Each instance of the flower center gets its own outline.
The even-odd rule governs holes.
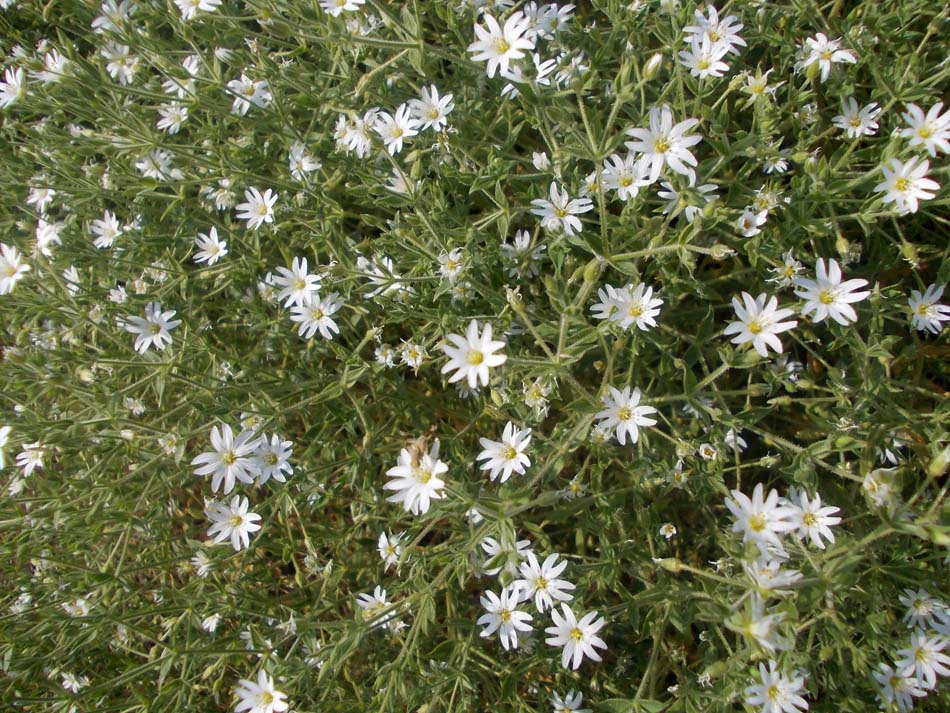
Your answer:
[[[469,352],[467,359],[468,364],[473,366],[477,366],[483,363],[484,359],[484,356],[482,352],[477,350],[473,350]]]
[[[906,192],[910,189],[911,185],[911,180],[905,177],[900,177],[895,180],[894,187],[896,191],[902,192]]]
[[[622,176],[619,181],[620,186],[624,187],[628,187],[632,185],[634,181],[632,177],[628,176]]]
[[[642,305],[639,303],[635,303],[630,305],[628,309],[628,315],[632,317],[638,317],[642,316],[644,311]]]
[[[861,122],[860,118],[855,117],[850,120],[850,126],[856,128],[860,127],[862,122]]]
[[[242,516],[236,514],[229,517],[228,521],[232,528],[237,528],[242,524],[243,520]]]
[[[262,216],[266,216],[268,213],[268,208],[266,204],[263,204],[258,207],[258,214]]]
[[[632,410],[628,407],[622,407],[617,411],[617,416],[618,420],[623,421],[627,421],[631,419],[633,415]]]
[[[814,513],[806,512],[802,518],[803,523],[808,527],[814,527],[817,523],[817,519]]]
[[[917,311],[918,315],[923,317],[928,316],[930,305],[923,303],[918,306]]]
[[[160,333],[161,329],[160,325],[156,324],[151,324],[150,327],[150,331],[152,335],[156,335]]]
[[[748,522],[750,529],[755,532],[760,532],[766,529],[766,519],[760,514],[755,514],[750,516]]]
[[[827,49],[820,53],[821,58],[826,61],[830,61],[833,56],[833,50]]]
[[[757,320],[752,320],[748,326],[748,330],[751,334],[756,335],[763,331],[763,327],[761,323]]]
[[[499,615],[500,619],[503,623],[508,622],[511,618],[511,614],[510,610],[502,610]]]
[[[582,641],[584,637],[583,633],[578,627],[574,627],[570,632],[570,638],[575,641]]]
[[[269,706],[273,704],[274,700],[274,696],[268,691],[264,691],[261,696],[261,700],[264,706]]]
[[[667,152],[672,147],[668,139],[664,137],[656,140],[654,145],[655,153],[662,154]]]
[[[280,461],[276,453],[271,452],[265,457],[265,461],[271,466],[275,465]]]
[[[434,108],[430,110],[427,117],[433,120],[437,120],[440,116],[438,110]]]
[[[920,138],[925,140],[931,138],[933,134],[932,129],[928,126],[923,126],[918,129],[917,133]]]
[[[767,697],[772,701],[777,701],[780,697],[781,693],[779,687],[774,684],[769,686],[766,693]]]
[[[710,61],[705,57],[701,57],[697,62],[697,69],[702,70],[700,71],[707,70],[710,66]]]
[[[395,138],[399,138],[403,136],[403,129],[399,127],[394,127],[392,131],[392,137]]]
[[[429,483],[433,476],[431,469],[427,468],[419,468],[416,472],[416,479],[420,484],[425,485]]]
[[[828,289],[820,291],[818,297],[820,302],[825,305],[832,305],[835,301],[835,296],[832,290]]]
[[[548,585],[548,581],[542,576],[537,578],[535,582],[536,588],[539,590],[546,590]]]
[[[562,219],[566,217],[568,215],[568,211],[566,209],[562,208],[556,208],[554,212],[556,216],[557,217]]]
[[[506,39],[502,38],[494,41],[494,48],[496,52],[500,55],[507,53],[511,48],[510,43]]]
[[[511,460],[517,457],[517,452],[512,446],[508,445],[503,449],[502,456],[507,460]]]
[[[238,458],[236,454],[232,451],[228,451],[222,456],[222,460],[224,464],[230,466],[234,464]]]

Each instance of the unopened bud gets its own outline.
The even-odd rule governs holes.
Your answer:
[[[643,70],[643,75],[645,79],[651,79],[655,77],[662,65],[663,59],[662,53],[656,53],[645,63]]]

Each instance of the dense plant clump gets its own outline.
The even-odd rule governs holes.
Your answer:
[[[605,711],[616,713],[945,711],[950,709],[950,480],[947,344],[950,109],[945,109],[950,23],[943,2],[604,0],[571,4],[488,0],[246,0],[0,0],[0,350],[0,672],[3,710],[312,712]]]

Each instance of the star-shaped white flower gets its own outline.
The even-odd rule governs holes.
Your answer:
[[[505,346],[505,342],[492,340],[492,327],[490,323],[486,323],[481,331],[478,322],[472,318],[464,337],[457,334],[450,334],[446,336],[447,343],[440,344],[439,348],[449,357],[449,362],[441,368],[441,373],[456,372],[447,379],[451,384],[466,378],[470,389],[476,389],[480,386],[487,386],[489,382],[489,368],[500,366],[507,360],[507,355],[495,353]]]

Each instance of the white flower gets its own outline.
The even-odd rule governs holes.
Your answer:
[[[751,706],[760,707],[761,713],[800,713],[808,708],[808,704],[800,694],[804,689],[804,677],[790,678],[776,670],[777,666],[776,661],[769,661],[768,670],[764,664],[760,663],[759,668],[761,682],[750,686],[745,689],[745,703]]]
[[[121,235],[123,231],[114,213],[108,210],[103,213],[103,218],[94,220],[91,225],[91,229],[95,237],[93,244],[95,247],[100,249],[112,247],[117,237]]]
[[[925,689],[932,690],[937,687],[937,676],[950,676],[950,657],[941,652],[947,647],[948,640],[938,636],[929,637],[923,631],[915,631],[910,636],[910,647],[897,652],[898,659],[894,664],[895,668],[906,673],[912,673]]]
[[[679,56],[684,66],[688,68],[692,76],[702,79],[709,77],[719,78],[730,69],[729,65],[721,59],[729,52],[729,46],[713,41],[707,33],[701,36],[694,36],[690,41],[690,50],[680,51]]]
[[[449,384],[465,379],[472,390],[480,386],[487,386],[489,382],[489,369],[502,365],[507,359],[507,355],[494,353],[505,347],[505,342],[492,340],[492,327],[490,323],[485,323],[484,330],[480,330],[477,320],[472,319],[469,324],[466,335],[450,334],[446,336],[446,341],[452,344],[443,343],[438,346],[449,358],[449,362],[442,367],[441,373],[456,371],[449,378]]]
[[[17,284],[31,268],[29,265],[22,262],[22,257],[15,247],[6,244],[0,243],[0,295],[6,295],[11,293]]]
[[[219,503],[214,501],[209,502],[205,510],[206,516],[213,522],[207,533],[216,545],[229,539],[234,550],[238,551],[249,546],[249,534],[257,531],[262,527],[256,523],[262,518],[254,512],[248,512],[248,498],[235,495],[228,504]]]
[[[532,152],[532,164],[537,171],[548,171],[551,167],[551,162],[546,152]]]
[[[528,623],[532,618],[530,614],[516,609],[521,599],[521,590],[517,585],[503,588],[500,597],[487,590],[479,599],[486,612],[477,620],[476,624],[485,627],[480,633],[480,637],[489,637],[497,631],[500,640],[505,650],[517,648],[518,644],[518,632],[528,632],[532,630],[532,626]]]
[[[363,4],[365,4],[365,0],[320,0],[321,8],[330,15],[334,17],[338,17],[344,12],[351,12],[358,11]]]
[[[207,234],[198,233],[195,243],[198,249],[193,258],[194,262],[199,263],[206,263],[210,266],[215,264],[218,260],[228,254],[227,246],[227,242],[219,239],[216,227],[212,226]]]
[[[626,142],[625,146],[632,152],[640,153],[644,162],[649,166],[649,183],[657,181],[665,164],[675,172],[692,178],[695,174],[692,168],[697,165],[697,160],[688,149],[703,140],[701,136],[687,134],[700,122],[696,119],[688,119],[674,125],[672,111],[667,105],[651,107],[649,118],[649,128],[631,128],[625,132],[636,140]]]
[[[869,136],[877,133],[878,125],[875,119],[881,110],[875,102],[860,108],[854,97],[849,97],[841,99],[841,115],[835,116],[832,120],[833,125],[845,131],[848,138],[857,138],[865,135]]]
[[[429,356],[425,347],[420,344],[412,342],[404,342],[400,355],[401,362],[417,372],[424,361]]]
[[[474,30],[478,39],[467,47],[468,51],[473,53],[472,61],[487,61],[487,76],[492,79],[499,68],[503,72],[508,71],[510,62],[522,58],[524,51],[534,49],[535,41],[526,35],[530,23],[523,13],[519,11],[512,14],[502,28],[494,17],[486,13],[483,17],[486,27],[475,23]]]
[[[179,9],[183,20],[188,21],[194,19],[197,15],[199,11],[210,12],[217,10],[221,3],[221,0],[175,0],[175,3]]]
[[[178,133],[182,125],[188,118],[188,107],[178,102],[173,102],[159,107],[158,112],[160,117],[156,124],[156,127],[173,135]]]
[[[0,429],[0,471],[5,467],[5,458],[4,451],[10,434],[12,430],[12,426],[2,426]]]
[[[373,298],[395,292],[408,291],[409,288],[401,283],[401,276],[395,272],[393,260],[388,257],[380,257],[375,259],[379,261],[368,260],[361,255],[357,259],[357,268],[370,282],[376,288],[367,294],[367,298]]]
[[[215,613],[204,618],[201,622],[201,628],[208,633],[214,633],[216,630],[221,618],[221,614]]]
[[[595,418],[600,420],[599,426],[613,431],[619,443],[624,446],[629,435],[631,443],[637,443],[639,435],[639,426],[654,426],[658,422],[648,415],[657,412],[655,407],[640,405],[641,393],[640,388],[634,388],[632,392],[629,386],[625,387],[622,391],[610,386],[609,393],[602,396],[602,400],[607,408],[595,414]]]
[[[297,306],[304,307],[311,303],[318,295],[321,284],[320,276],[308,272],[308,260],[304,257],[294,257],[290,268],[281,266],[277,268],[277,274],[273,279],[274,286],[281,288],[277,296],[279,300],[282,300],[285,307]]]
[[[938,149],[944,153],[950,153],[950,111],[940,115],[944,102],[937,102],[925,115],[922,109],[915,104],[907,104],[907,111],[901,115],[908,127],[899,131],[899,136],[910,139],[909,146],[923,145],[931,157],[935,157]]]
[[[783,265],[769,269],[776,275],[768,279],[769,282],[774,282],[782,287],[790,286],[803,268],[802,264],[794,258],[791,250],[782,255]]]
[[[572,200],[566,190],[559,190],[556,182],[552,181],[549,192],[550,200],[542,199],[535,199],[531,201],[532,206],[531,213],[541,217],[541,226],[552,231],[563,231],[565,235],[570,236],[582,231],[582,224],[577,215],[593,210],[593,204],[589,198],[583,197]]]
[[[561,603],[562,617],[555,608],[551,612],[554,626],[545,629],[545,633],[552,636],[545,641],[548,645],[562,647],[561,665],[566,668],[569,666],[575,670],[579,668],[585,656],[596,662],[603,660],[594,648],[606,649],[607,645],[597,634],[605,624],[604,618],[597,618],[598,613],[594,611],[587,613],[578,621],[571,609],[566,603]]]
[[[501,442],[492,441],[486,438],[479,438],[483,450],[476,456],[476,460],[486,460],[480,465],[481,470],[488,470],[491,482],[500,476],[500,482],[504,483],[515,473],[523,475],[526,468],[530,466],[531,462],[524,452],[531,440],[531,428],[519,429],[509,420],[504,429]]]
[[[302,305],[295,305],[291,307],[291,320],[299,324],[298,335],[309,340],[318,330],[324,339],[332,339],[334,334],[340,333],[336,322],[332,317],[344,304],[340,295],[334,292],[318,300],[314,297],[309,299]]]
[[[840,49],[840,38],[831,41],[822,33],[817,33],[815,37],[806,39],[802,52],[804,57],[798,66],[805,69],[816,62],[819,66],[821,81],[827,81],[833,63],[856,63],[856,56],[849,50]]]
[[[57,83],[67,74],[69,62],[58,50],[54,48],[44,55],[44,66],[43,70],[32,72],[32,76],[37,80],[45,84]]]
[[[766,223],[768,215],[768,211],[755,211],[751,208],[746,208],[737,222],[737,226],[741,234],[745,237],[751,237],[761,232],[760,227]]]
[[[250,713],[282,713],[288,709],[285,693],[276,690],[273,679],[262,669],[258,674],[256,682],[245,679],[240,679],[233,693],[240,699],[235,708],[235,713],[242,713],[246,711]]]
[[[409,103],[420,131],[431,127],[434,131],[441,131],[446,127],[448,114],[452,112],[454,108],[452,93],[441,97],[436,86],[432,85],[421,89],[421,99],[412,99]]]
[[[899,602],[907,608],[903,621],[908,627],[915,628],[925,631],[932,627],[938,612],[943,613],[947,612],[947,604],[929,594],[926,590],[919,588],[917,590],[907,589],[899,597]]]
[[[881,661],[872,675],[881,687],[879,694],[882,706],[896,705],[899,712],[908,713],[913,709],[914,703],[913,698],[926,696],[927,692],[923,687],[921,682],[914,676],[912,671],[895,669]]]
[[[130,0],[121,0],[117,3],[116,0],[103,0],[100,9],[101,14],[93,19],[91,26],[96,33],[106,32],[107,31],[116,32],[120,31],[123,23],[134,14],[137,9],[136,4]]]
[[[583,703],[583,694],[570,689],[564,698],[557,694],[552,694],[551,703],[553,707],[553,713],[591,713],[591,709],[579,708]]]
[[[641,186],[649,185],[648,174],[650,167],[649,163],[638,159],[632,154],[628,154],[625,159],[615,154],[605,160],[601,175],[603,187],[612,190],[616,190],[618,198],[624,201],[636,196]]]
[[[696,24],[685,26],[683,30],[685,42],[691,42],[705,37],[725,51],[738,54],[739,52],[738,46],[747,46],[745,42],[738,33],[744,26],[737,22],[736,16],[730,15],[720,20],[717,9],[711,5],[707,5],[708,18],[698,9],[694,11]]]
[[[35,469],[42,469],[44,465],[45,448],[38,441],[31,443],[21,445],[21,451],[16,457],[16,466],[23,469],[23,477],[29,477]]]
[[[463,250],[460,248],[456,248],[447,253],[442,253],[439,257],[439,270],[441,275],[449,280],[450,283],[454,283],[459,277],[465,269],[465,265],[463,261]]]
[[[397,612],[393,610],[385,611],[392,606],[387,600],[387,592],[380,586],[376,586],[372,594],[363,593],[357,594],[357,604],[362,610],[361,614],[364,621],[373,629],[385,626],[394,632],[399,630],[404,625],[397,618]]]
[[[480,546],[488,557],[481,567],[481,573],[488,576],[498,575],[502,570],[513,577],[517,576],[521,564],[527,557],[531,550],[531,540],[512,540],[509,534],[503,534],[500,541],[492,537],[485,537]]]
[[[31,187],[30,191],[26,200],[27,204],[34,205],[39,213],[44,214],[49,206],[56,193],[54,189],[46,187]]]
[[[378,539],[377,548],[378,552],[386,567],[397,565],[403,550],[401,542],[403,535],[382,532]]]
[[[811,320],[817,323],[830,316],[834,321],[844,326],[857,321],[857,315],[851,304],[862,301],[870,295],[869,291],[857,292],[856,290],[869,284],[863,279],[853,279],[842,282],[842,273],[836,260],[829,258],[827,270],[823,259],[819,258],[816,264],[816,280],[798,277],[794,280],[796,296],[807,301],[800,312],[804,316],[815,313]]]
[[[810,501],[807,494],[803,491],[799,494],[798,503],[791,503],[798,511],[790,518],[798,527],[796,535],[800,538],[808,537],[813,545],[820,549],[825,549],[825,545],[821,538],[823,537],[831,543],[835,542],[834,534],[830,528],[841,522],[841,518],[833,515],[841,509],[833,506],[822,507],[820,494],[816,493],[814,499]]]
[[[942,322],[950,320],[950,307],[938,303],[944,292],[944,286],[930,284],[922,295],[918,290],[912,290],[908,303],[911,313],[912,327],[922,331],[928,331],[934,334],[939,334],[942,329]],[[2,268],[0,268],[0,274],[2,274]]]
[[[418,135],[418,122],[412,116],[411,110],[408,104],[403,103],[396,110],[394,115],[382,111],[377,114],[374,129],[382,138],[389,153],[394,155],[402,150],[404,139]]]
[[[68,672],[63,674],[63,679],[62,684],[63,688],[73,693],[77,693],[84,687],[89,684],[89,678],[85,676],[77,677],[73,674]]]
[[[501,248],[509,265],[507,272],[509,277],[515,277],[520,278],[524,276],[533,277],[539,274],[538,263],[544,256],[547,247],[543,244],[532,247],[532,241],[530,233],[525,230],[518,230],[515,235],[512,243],[503,240]]]
[[[244,117],[252,104],[262,109],[268,107],[273,98],[266,80],[253,81],[242,72],[241,77],[228,82],[227,89],[234,97],[232,108],[232,112]]]
[[[191,464],[197,467],[194,472],[198,476],[212,475],[212,491],[216,493],[223,481],[225,496],[232,491],[236,479],[246,483],[254,482],[257,472],[257,464],[254,457],[258,444],[258,437],[254,431],[244,430],[235,438],[230,426],[223,424],[219,430],[218,426],[213,427],[210,436],[212,451],[205,452],[192,459]]]
[[[303,143],[298,141],[293,143],[289,151],[288,160],[291,176],[298,181],[303,181],[308,173],[318,170],[322,167],[322,163],[309,154],[306,147]]]
[[[521,563],[519,570],[521,578],[514,582],[521,587],[523,600],[527,601],[533,597],[536,608],[542,613],[555,606],[555,601],[560,602],[571,601],[574,596],[567,591],[575,589],[575,584],[560,578],[567,565],[566,559],[558,563],[559,555],[551,554],[540,564],[534,553],[529,551],[527,555],[527,561]]]
[[[678,191],[669,181],[661,181],[658,196],[667,202],[662,211],[664,215],[671,214],[676,215],[682,210],[683,214],[688,222],[692,222],[702,214],[704,205],[718,198],[716,191],[719,187],[715,184],[703,184],[699,186],[690,186],[688,190]]]
[[[763,496],[763,484],[759,483],[754,487],[752,499],[736,489],[731,491],[732,498],[726,498],[725,504],[736,520],[732,527],[732,532],[742,532],[744,542],[751,541],[756,543],[763,554],[767,553],[769,545],[781,549],[780,535],[798,528],[798,524],[794,521],[797,511],[796,507],[780,505],[777,491],[771,489],[767,497]]]
[[[777,353],[781,353],[784,348],[776,335],[789,330],[797,326],[797,320],[779,321],[793,315],[794,311],[786,308],[778,309],[777,297],[770,297],[764,293],[753,299],[749,293],[742,292],[742,303],[736,298],[732,297],[732,304],[738,319],[727,326],[723,333],[725,335],[735,334],[731,340],[732,344],[743,344],[751,341],[756,351],[764,358],[768,358],[768,346]]]
[[[628,330],[634,323],[642,332],[658,326],[654,318],[659,314],[663,300],[653,296],[653,288],[641,282],[634,288],[631,284],[615,291],[615,296],[617,303],[617,308],[610,316],[610,321],[617,323],[624,330]]]
[[[124,85],[131,84],[138,69],[140,61],[138,57],[131,54],[128,46],[110,41],[99,51],[107,61],[106,69],[112,78],[117,80]]]
[[[286,482],[285,474],[288,476],[293,474],[293,468],[289,461],[292,454],[292,441],[282,439],[276,434],[272,434],[269,441],[266,436],[260,438],[254,453],[254,459],[257,472],[256,476],[258,484],[262,485],[272,478],[281,483]]]
[[[427,513],[431,500],[445,498],[443,490],[445,483],[439,476],[447,472],[448,466],[439,459],[439,440],[436,438],[428,454],[411,453],[409,449],[402,449],[396,464],[385,473],[391,480],[382,485],[384,489],[398,491],[387,498],[387,502],[401,503],[405,511],[417,515]]]
[[[934,191],[939,190],[940,186],[936,181],[926,177],[929,166],[929,160],[921,160],[917,157],[912,157],[906,163],[892,157],[887,164],[880,166],[885,179],[874,188],[874,192],[884,192],[883,202],[886,204],[894,202],[898,213],[902,215],[917,212],[919,200],[928,200],[934,198]]]
[[[144,318],[130,315],[124,318],[123,325],[125,330],[136,335],[134,347],[138,353],[143,354],[151,345],[158,350],[162,350],[173,341],[169,331],[181,325],[181,320],[172,320],[176,312],[172,310],[162,311],[160,303],[156,302],[150,302],[146,305]]]
[[[263,195],[255,186],[245,191],[245,202],[236,205],[237,218],[247,221],[247,229],[256,229],[263,223],[272,223],[274,219],[273,207],[279,196],[267,188]]]
[[[159,149],[153,149],[135,163],[135,167],[147,178],[152,178],[159,181],[176,180],[181,180],[185,177],[181,169],[173,168],[171,164],[172,154],[167,151]]]
[[[0,81],[0,108],[7,108],[22,99],[26,96],[26,77],[22,68],[9,67],[5,70],[4,77],[4,81]]]

